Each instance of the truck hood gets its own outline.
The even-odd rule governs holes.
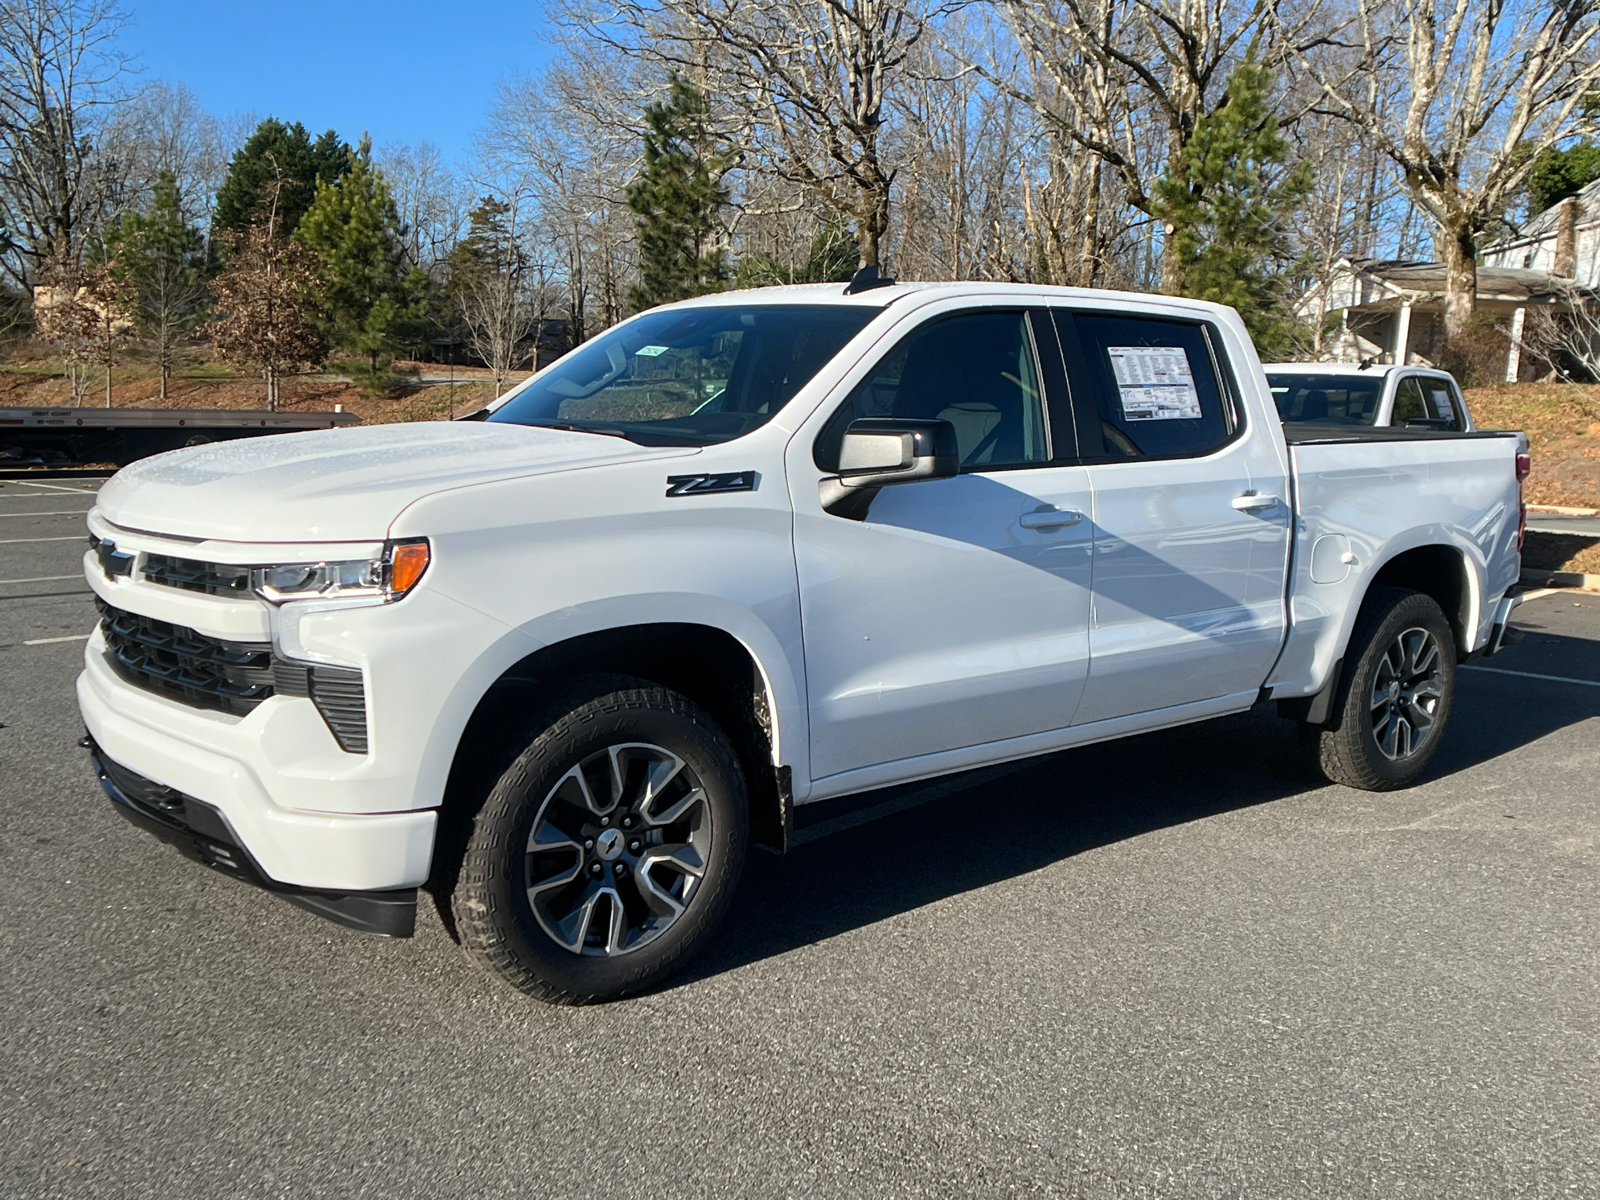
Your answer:
[[[107,521],[124,528],[183,537],[248,542],[381,540],[398,514],[417,499],[444,490],[517,477],[696,453],[695,449],[643,447],[615,437],[498,423],[437,422],[334,429],[250,438],[184,449],[144,459],[118,472],[99,492],[97,509]]]

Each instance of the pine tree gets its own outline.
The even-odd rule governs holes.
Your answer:
[[[675,72],[670,76],[667,102],[648,104],[645,110],[644,165],[640,175],[627,187],[627,206],[638,216],[641,283],[630,289],[629,303],[636,310],[724,289],[730,275],[725,249],[713,245],[719,210],[730,198],[720,178],[733,161],[727,151],[716,149],[708,127],[709,105],[700,90]]]
[[[209,265],[203,233],[183,219],[179,192],[172,173],[164,170],[157,181],[148,213],[128,213],[109,229],[104,241],[104,255],[138,331],[154,345],[160,372],[159,398],[165,400],[176,351],[198,322],[205,295],[205,275]]]
[[[238,234],[263,221],[268,205],[276,202],[277,212],[271,223],[281,237],[290,236],[313,201],[318,180],[335,183],[349,166],[354,152],[329,129],[313,142],[302,123],[287,125],[273,117],[262,121],[253,134],[234,155],[216,201],[212,227],[216,234]],[[283,185],[269,190],[269,183]]]
[[[447,259],[448,275],[447,289],[454,325],[464,334],[463,340],[491,370],[497,397],[509,373],[528,360],[528,335],[537,334],[550,301],[527,253],[514,234],[511,205],[487,195],[469,215],[469,230]]]
[[[1295,216],[1312,189],[1312,173],[1306,162],[1286,169],[1291,144],[1282,136],[1272,104],[1273,73],[1259,62],[1254,44],[1227,80],[1223,102],[1211,113],[1200,118],[1177,163],[1156,183],[1154,215],[1164,222],[1181,267],[1181,294],[1233,306],[1239,312],[1263,357],[1291,350],[1300,328],[1287,303],[1295,262],[1289,231]]]
[[[1567,197],[1575,194],[1600,177],[1600,145],[1585,139],[1568,147],[1546,149],[1535,158],[1528,179],[1528,216],[1533,216],[1546,210]]]
[[[314,200],[295,230],[294,240],[314,255],[318,295],[327,320],[326,333],[330,342],[367,358],[371,372],[386,366],[405,324],[417,317],[426,281],[425,272],[405,270],[404,231],[383,175],[372,163],[370,139],[364,139],[341,177],[335,182],[317,181]]]

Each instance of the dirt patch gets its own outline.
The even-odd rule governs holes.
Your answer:
[[[1515,384],[1467,390],[1465,396],[1476,425],[1486,429],[1520,429],[1528,435],[1533,463],[1526,496],[1529,503],[1600,509],[1600,386],[1567,384]]]
[[[337,406],[369,423],[439,420],[477,410],[494,397],[493,383],[487,372],[457,367],[458,384],[430,381],[448,370],[431,364],[421,366],[422,376],[431,382],[403,386],[394,397],[367,397],[348,381],[329,375],[307,375],[284,379],[280,386],[280,412],[331,411]],[[117,408],[265,409],[265,385],[261,379],[241,377],[219,364],[197,363],[168,378],[167,399],[161,400],[159,379],[154,369],[140,364],[116,367],[112,373],[111,406]],[[0,366],[0,407],[71,407],[72,392],[58,365],[47,361],[22,361]],[[84,407],[105,407],[104,377],[99,373],[84,400]]]

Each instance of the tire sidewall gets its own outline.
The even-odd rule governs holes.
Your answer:
[[[645,988],[669,972],[703,939],[725,910],[743,862],[748,816],[744,781],[731,747],[708,716],[688,702],[659,688],[612,692],[583,704],[536,736],[493,786],[475,825],[467,852],[485,861],[479,901],[489,906],[495,934],[514,961],[544,986],[575,999],[610,998]],[[577,956],[554,942],[538,923],[525,890],[524,855],[533,822],[548,793],[573,766],[595,753],[626,741],[658,745],[684,759],[705,790],[713,826],[712,844],[705,873],[687,910],[672,926],[642,948],[613,958]]]
[[[1373,628],[1350,679],[1342,721],[1343,733],[1357,744],[1368,768],[1391,787],[1411,782],[1428,766],[1446,731],[1453,706],[1457,667],[1454,634],[1440,607],[1428,596],[1412,592],[1391,603]],[[1433,635],[1439,647],[1441,697],[1433,726],[1421,751],[1401,761],[1390,760],[1380,749],[1372,723],[1369,702],[1380,662],[1399,635],[1410,628],[1423,628]]]

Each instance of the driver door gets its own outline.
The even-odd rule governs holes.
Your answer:
[[[903,771],[875,772],[864,784],[915,774],[929,756],[1070,726],[1087,678],[1092,525],[1087,470],[1055,462],[1046,399],[1046,379],[1061,376],[1060,353],[1047,318],[1014,308],[968,308],[927,319],[890,346],[856,384],[812,445],[796,443],[789,459],[810,721],[812,780],[818,782],[893,763],[906,763]],[[845,426],[858,417],[938,418],[955,426],[962,465],[959,476],[884,487],[860,519],[830,514],[819,503],[817,480],[833,469]],[[1065,457],[1075,454],[1069,422]]]

